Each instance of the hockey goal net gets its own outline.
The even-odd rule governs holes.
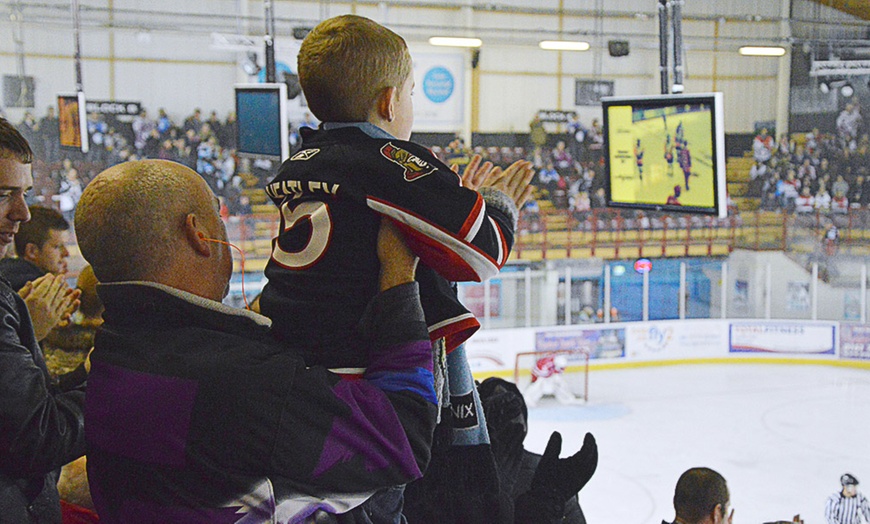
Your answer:
[[[588,401],[589,351],[581,349],[558,350],[517,353],[514,371],[514,380],[530,406],[534,406],[541,398],[554,397],[562,403],[584,403]]]

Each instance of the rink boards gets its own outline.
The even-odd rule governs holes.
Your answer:
[[[512,372],[517,353],[583,348],[590,351],[590,370],[694,362],[761,362],[767,360],[778,362],[808,362],[870,369],[870,327],[858,324],[824,321],[742,320],[693,320],[640,322],[510,329],[492,329],[480,331],[467,342],[467,352],[474,374],[506,376]]]

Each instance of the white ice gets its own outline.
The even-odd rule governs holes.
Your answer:
[[[839,488],[839,476],[847,471],[859,478],[859,490],[870,497],[870,371],[820,365],[772,364],[696,364],[616,370],[593,370],[590,374],[590,402],[583,406],[563,406],[549,399],[530,411],[530,429],[525,444],[528,449],[541,453],[552,430],[563,433],[563,458],[580,448],[585,431],[596,435],[600,455],[598,471],[580,494],[580,502],[589,524],[659,524],[674,517],[672,502],[674,485],[680,474],[690,467],[705,466],[721,472],[729,484],[735,524],[755,524],[790,519],[799,513],[807,524],[823,524],[825,499]]]

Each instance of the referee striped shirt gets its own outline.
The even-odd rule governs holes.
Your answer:
[[[833,494],[829,497],[826,504],[825,515],[827,524],[859,524],[862,522],[860,516],[863,513],[863,523],[870,523],[870,504],[865,496],[858,492],[855,497],[845,497],[841,492]]]

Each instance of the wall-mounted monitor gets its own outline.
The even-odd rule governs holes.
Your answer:
[[[83,92],[72,95],[57,95],[60,142],[61,147],[80,150],[84,153],[89,152],[89,138],[87,128],[87,117],[85,96]]]
[[[238,131],[238,154],[272,158],[282,161],[289,157],[288,127],[286,85],[282,83],[244,84],[235,86],[235,94]]]
[[[721,92],[690,95],[671,95],[636,97],[607,97],[602,99],[605,142],[605,155],[608,205],[614,207],[671,211],[707,214],[722,217],[727,216],[723,101]]]

